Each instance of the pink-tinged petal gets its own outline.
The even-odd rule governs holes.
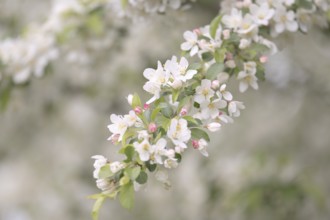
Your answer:
[[[231,93],[227,91],[224,91],[222,94],[225,100],[230,101],[234,98],[233,97]]]
[[[241,81],[239,85],[239,91],[243,93],[244,92],[248,89],[248,83],[244,81]]]
[[[188,41],[197,41],[197,35],[193,32],[189,31],[185,31],[183,37],[184,35],[184,39],[186,39]]]
[[[193,46],[190,52],[190,55],[191,57],[197,54],[199,50],[199,48],[196,44],[195,46]]]
[[[289,31],[294,32],[296,32],[298,29],[298,23],[294,21],[290,22],[288,22],[286,23],[286,27]]]

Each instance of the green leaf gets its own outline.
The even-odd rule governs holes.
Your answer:
[[[121,0],[121,5],[124,10],[127,6],[128,2],[128,1],[129,0]]]
[[[167,118],[162,115],[161,116],[157,118],[157,124],[159,124],[163,127],[166,132],[168,128],[170,123],[171,119]]]
[[[130,129],[126,131],[122,138],[122,146],[125,146],[128,138],[129,138],[135,135],[137,133],[133,130]]]
[[[106,178],[107,178],[113,175],[113,174],[110,169],[110,164],[107,164],[102,167],[101,168],[99,174],[99,178],[103,179]]]
[[[210,140],[209,135],[203,130],[199,128],[194,128],[190,129],[191,131],[191,136],[196,139],[202,139],[202,138],[209,142]]]
[[[174,90],[172,94],[172,103],[175,103],[177,100],[179,96],[181,91],[179,90]]]
[[[99,197],[95,202],[92,209],[92,216],[93,220],[98,220],[99,218],[99,213],[100,209],[103,204],[105,200],[105,197],[103,196],[101,197]]]
[[[151,172],[155,171],[155,170],[157,166],[156,164],[151,164],[148,162],[146,162],[146,166],[149,171]]]
[[[100,14],[93,14],[89,16],[86,22],[87,27],[95,34],[101,34],[103,31],[103,22],[101,18]]]
[[[12,87],[9,85],[5,85],[4,89],[3,87],[2,89],[1,86],[3,86],[3,84],[0,84],[0,108],[1,111],[4,111],[8,104],[10,100],[11,93]]]
[[[222,16],[220,15],[219,15],[213,19],[210,25],[210,34],[212,38],[215,38],[217,30],[219,26]]]
[[[129,176],[125,175],[122,177],[121,178],[119,182],[120,186],[123,186],[129,183],[130,181],[130,180]]]
[[[207,53],[203,53],[202,55],[202,59],[205,63],[206,62],[210,61],[214,58],[212,53],[210,52],[205,52]]]
[[[133,109],[137,107],[141,107],[142,106],[140,97],[139,96],[136,92],[133,96],[132,103],[132,107]]]
[[[129,182],[129,183],[121,187],[119,195],[119,199],[120,203],[123,207],[127,209],[131,209],[133,207],[134,203],[134,190],[132,182]]]
[[[191,96],[185,96],[179,103],[178,108],[178,112],[181,111],[182,108],[191,100]]]
[[[148,178],[148,176],[146,172],[142,171],[141,171],[139,176],[137,177],[136,182],[138,182],[140,184],[145,184],[147,182]]]
[[[210,66],[206,73],[206,78],[212,80],[216,78],[223,70],[224,69],[224,65],[221,63],[214,63],[214,64]]]
[[[129,177],[132,181],[136,180],[136,179],[139,175],[141,171],[141,167],[140,166],[136,166],[138,167],[130,168],[126,169],[126,172]]]
[[[125,162],[129,162],[133,160],[131,159],[133,159],[135,154],[135,150],[133,146],[129,145],[126,147],[125,146],[124,154],[126,155],[127,159],[126,158]]]
[[[194,70],[198,70],[202,68],[202,67],[201,63],[193,63],[189,65],[189,69]]]
[[[194,126],[199,125],[199,123],[196,119],[191,116],[185,116],[182,118],[188,121],[188,125],[191,126],[189,125]]]
[[[227,50],[226,48],[221,48],[223,49],[217,50],[215,51],[214,56],[215,59],[217,63],[223,63],[224,61]]]
[[[181,154],[177,153],[175,154],[175,158],[176,158],[178,163],[180,163],[182,159],[182,158]]]
[[[152,112],[151,114],[150,121],[155,121],[156,118],[158,113],[160,112],[161,108],[155,108]]]

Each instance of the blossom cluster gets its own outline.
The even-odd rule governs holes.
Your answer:
[[[119,16],[123,17],[127,17],[131,18],[135,20],[143,19],[146,15],[160,14],[164,13],[169,10],[173,10],[184,9],[189,7],[189,2],[194,2],[197,0],[123,0],[125,1],[119,0],[109,1],[110,6]]]
[[[57,59],[62,51],[61,45],[70,35],[84,28],[99,33],[100,26],[111,26],[112,28],[105,27],[106,31],[115,31],[113,21],[117,19],[109,19],[109,15],[115,14],[132,18],[137,19],[148,14],[164,13],[167,9],[179,9],[186,5],[188,1],[178,0],[125,0],[94,0],[90,1],[70,0],[69,1],[59,0],[52,7],[49,17],[39,26],[34,25],[27,28],[27,32],[23,35],[15,38],[8,38],[0,41],[0,79],[7,79],[15,84],[21,84],[27,82],[32,76],[39,77],[43,76],[51,62]],[[70,60],[72,54],[69,49],[68,56]],[[116,34],[112,33],[105,37],[111,36],[113,38]],[[83,34],[78,33],[79,36]]]
[[[240,111],[245,108],[242,102],[235,101],[231,92],[226,89],[230,78],[236,78],[239,84],[239,91],[244,92],[250,87],[258,89],[258,82],[264,79],[264,63],[268,61],[268,56],[277,52],[277,48],[274,42],[269,39],[279,35],[284,32],[306,31],[316,12],[324,12],[328,10],[328,3],[321,0],[294,1],[290,0],[260,1],[243,0],[245,1],[226,1],[222,4],[231,5],[231,10],[224,9],[209,25],[184,33],[185,42],[180,45],[184,55],[181,59],[174,56],[163,64],[159,61],[156,69],[148,68],[142,74],[148,80],[142,88],[153,96],[143,104],[137,94],[127,96],[132,109],[127,115],[110,115],[111,123],[108,127],[112,134],[109,139],[115,144],[122,144],[119,152],[127,157],[123,162],[103,162],[107,160],[101,156],[95,156],[97,166],[94,177],[103,184],[97,186],[104,192],[93,196],[97,201],[92,212],[96,218],[99,208],[106,197],[113,198],[118,194],[121,204],[129,209],[133,205],[134,189],[147,182],[148,172],[156,172],[156,178],[168,186],[169,182],[164,170],[177,167],[180,162],[184,152],[189,148],[198,149],[203,156],[208,156],[207,147],[209,140],[208,132],[215,132],[224,124],[233,122],[233,117],[240,117]],[[110,167],[114,164],[121,164],[115,173]],[[323,17],[325,13],[319,13],[317,17]]]

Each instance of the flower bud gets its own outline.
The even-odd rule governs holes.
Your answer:
[[[185,116],[187,113],[187,109],[186,108],[182,108],[180,112],[180,116]]]
[[[154,123],[150,123],[148,127],[148,131],[151,133],[153,133],[157,131],[157,125]]]
[[[211,86],[212,89],[215,90],[219,89],[220,85],[220,81],[218,80],[213,80]]]
[[[138,115],[140,115],[143,111],[141,107],[138,106],[134,108],[134,112]]]
[[[201,35],[201,32],[199,28],[197,28],[192,31],[198,35]]]
[[[220,129],[221,125],[220,123],[213,122],[211,123],[210,123],[206,126],[209,131],[214,132],[218,131]]]
[[[266,63],[268,61],[268,57],[264,55],[259,58],[259,59],[261,63]]]
[[[234,60],[230,60],[225,63],[225,64],[227,67],[232,69],[236,67],[236,64]]]
[[[199,147],[199,141],[197,140],[192,140],[192,145],[194,149],[198,149]]]
[[[134,95],[130,94],[127,96],[127,100],[130,106],[131,105],[132,105],[133,100],[133,96]]]
[[[144,110],[148,110],[150,107],[150,105],[146,103],[144,105]]]

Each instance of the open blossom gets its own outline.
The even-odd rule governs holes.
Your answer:
[[[238,117],[240,116],[240,111],[241,109],[245,109],[245,107],[242,102],[236,101],[231,101],[228,105],[228,110],[229,116]]]
[[[188,80],[193,78],[193,77],[197,72],[197,70],[187,70],[189,65],[189,64],[186,58],[185,57],[181,57],[179,64],[176,56],[173,56],[171,60],[167,60],[165,64],[165,70],[167,70],[172,73],[174,80],[179,80],[185,82]]]
[[[119,171],[125,167],[125,164],[121,162],[117,161],[110,163],[110,169],[112,173],[115,173]]]
[[[223,99],[227,101],[231,101],[233,98],[232,94],[228,91],[226,89],[227,85],[226,87],[226,84],[222,84],[220,87],[220,89],[217,93],[217,94],[219,98],[219,99]]]
[[[207,119],[211,118],[213,119],[217,117],[219,113],[219,109],[222,109],[226,107],[227,106],[227,102],[223,100],[217,99],[216,100],[210,101],[205,101],[200,105],[201,111],[201,116],[203,119]]]
[[[250,86],[255,89],[257,90],[258,89],[258,85],[257,80],[258,80],[256,76],[256,63],[251,61],[251,62],[244,63],[244,71],[239,72],[237,78],[240,82],[239,87],[240,92],[245,92],[248,88]]]
[[[196,33],[191,31],[185,31],[183,37],[187,41],[181,44],[181,49],[184,51],[190,51],[190,56],[193,56],[197,54],[199,49],[198,44],[198,37]]]
[[[224,15],[222,19],[223,24],[227,27],[232,29],[237,30],[240,26],[242,22],[243,18],[242,15],[242,11],[235,8],[233,8],[230,15]]]
[[[138,142],[134,142],[133,147],[134,145],[135,150],[139,153],[139,158],[140,156],[141,161],[148,161],[150,159],[151,151],[151,145],[147,139],[145,139],[140,143]]]
[[[206,126],[209,131],[214,132],[218,131],[221,127],[221,124],[216,122],[212,122],[210,123]]]
[[[150,81],[147,81],[143,87],[144,90],[154,95],[147,103],[148,104],[158,99],[160,96],[161,89],[162,85],[166,84],[169,78],[169,74],[163,69],[162,65],[158,60],[158,65],[157,69],[147,68],[143,73],[144,77]]]
[[[253,31],[257,26],[256,25],[254,21],[253,20],[253,16],[252,18],[251,14],[246,14],[244,17],[243,21],[242,19],[240,26],[239,24],[239,28],[237,32],[240,34],[242,34],[246,35]]]
[[[125,133],[128,127],[128,125],[126,121],[122,116],[113,114],[110,117],[112,124],[108,125],[108,128],[113,135],[119,135],[118,140],[119,141],[121,141],[123,136]],[[112,136],[109,138],[110,139]]]
[[[168,130],[167,135],[172,141],[175,146],[182,150],[183,149],[187,148],[187,147],[186,143],[190,140],[191,136],[191,132],[188,128],[187,126],[188,124],[186,120],[184,119],[179,119],[179,120],[174,118],[174,119],[171,120],[170,126]]]
[[[295,13],[292,11],[287,11],[285,7],[282,6],[282,7],[277,8],[276,11],[274,18],[275,23],[276,22],[275,26],[275,30],[278,35],[286,30],[293,32],[297,31],[298,29],[298,24],[296,20],[295,19]]]
[[[212,96],[213,98],[214,93],[216,93],[212,90],[211,85],[212,87],[212,83],[211,81],[207,79],[203,79],[201,82],[201,85],[196,88],[196,95],[194,96],[194,100],[198,103],[200,104],[204,102],[205,101],[209,101]]]
[[[107,164],[108,160],[104,156],[100,155],[95,155],[91,157],[93,158],[91,159],[95,159],[95,161],[93,165],[95,169],[94,168],[93,176],[96,180],[97,179],[99,178],[99,174],[100,170],[103,166]]]
[[[259,25],[268,25],[270,19],[274,16],[275,12],[275,10],[270,8],[269,7],[268,3],[265,2],[261,4],[259,6],[255,4],[251,4],[249,8],[252,15],[252,18],[255,23]]]
[[[163,156],[166,154],[166,150],[165,149],[167,142],[164,138],[162,138],[158,140],[156,144],[151,146],[151,150],[150,159],[152,163],[161,164],[163,164],[162,157]]]

